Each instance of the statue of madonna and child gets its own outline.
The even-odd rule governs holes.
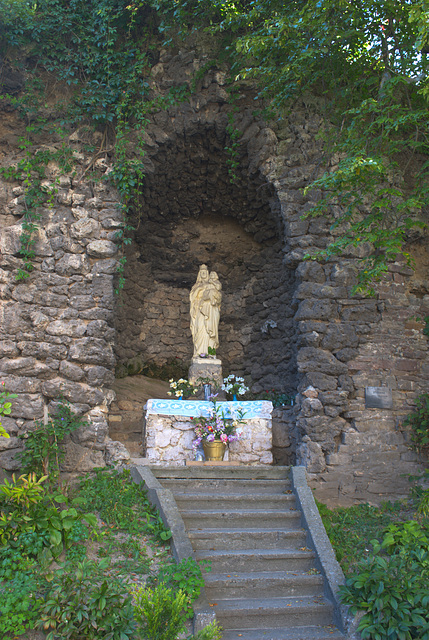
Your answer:
[[[194,359],[209,354],[209,348],[215,350],[219,347],[219,343],[218,330],[222,295],[221,291],[222,287],[218,277],[217,273],[213,271],[209,272],[208,267],[204,264],[200,266],[197,279],[190,292],[190,314],[191,318],[190,327],[192,335],[194,349],[193,354]]]

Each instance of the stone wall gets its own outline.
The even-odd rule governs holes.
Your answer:
[[[403,426],[403,418],[413,409],[415,396],[428,391],[428,338],[423,333],[424,323],[415,319],[428,316],[429,298],[422,284],[420,264],[416,272],[399,263],[392,264],[375,301],[349,301],[344,309],[348,319],[340,325],[351,346],[344,370],[332,376],[319,379],[313,374],[302,379],[298,400],[302,410],[297,425],[311,438],[300,447],[298,459],[307,466],[317,496],[326,502],[348,504],[358,501],[379,502],[392,496],[400,497],[408,494],[410,485],[407,476],[417,474],[428,461],[410,449],[409,435]],[[384,410],[365,408],[365,386],[388,387],[392,390],[393,408]],[[322,322],[312,330],[318,333],[317,346],[323,345],[327,334]],[[330,431],[330,437],[326,438],[318,429]],[[337,377],[337,391],[329,388],[334,386]],[[323,415],[335,417],[335,421],[329,420]],[[305,386],[311,382],[317,389]]]
[[[3,183],[1,192],[0,267],[0,376],[9,392],[17,393],[11,416],[2,420],[4,426],[13,437],[0,442],[0,466],[7,470],[16,470],[18,466],[14,453],[22,447],[22,441],[14,437],[30,430],[34,420],[44,420],[54,409],[60,396],[70,402],[75,412],[88,416],[90,426],[75,433],[67,447],[67,454],[64,466],[65,470],[83,470],[102,465],[115,457],[115,447],[120,460],[128,456],[119,442],[114,446],[108,437],[108,409],[113,396],[109,389],[114,379],[114,305],[113,280],[116,269],[117,248],[114,239],[115,232],[122,219],[118,207],[117,195],[105,183],[94,186],[76,182],[69,176],[60,175],[59,167],[51,163],[45,184],[54,186],[58,180],[59,186],[53,206],[41,211],[40,227],[35,248],[34,270],[25,281],[16,281],[17,272],[22,263],[19,257],[23,210],[22,186],[14,183]]]
[[[331,236],[325,220],[302,217],[322,195],[314,190],[304,195],[303,188],[323,170],[335,167],[335,157],[327,167],[316,135],[324,123],[311,103],[301,103],[283,120],[267,124],[254,114],[254,96],[246,88],[237,99],[234,120],[240,134],[237,175],[231,183],[226,152],[228,115],[231,111],[222,70],[213,68],[204,75],[190,101],[154,113],[144,134],[146,178],[134,210],[132,243],[127,249],[126,282],[123,294],[116,300],[113,293],[117,259],[116,232],[121,222],[117,195],[105,182],[91,183],[83,130],[71,133],[79,171],[62,176],[55,165],[48,166],[48,181],[58,178],[59,189],[52,208],[43,209],[34,270],[25,282],[17,283],[22,215],[22,184],[5,182],[0,185],[0,374],[10,391],[18,393],[11,418],[4,421],[11,434],[23,433],[53,408],[59,392],[69,399],[77,412],[90,416],[93,428],[75,437],[75,444],[109,458],[114,447],[109,439],[107,421],[114,367],[137,357],[160,364],[174,357],[186,361],[191,354],[187,296],[202,262],[219,273],[224,293],[220,329],[223,371],[249,375],[255,389],[298,390],[294,407],[278,412],[273,429],[275,460],[281,462],[301,461],[307,466],[319,496],[334,501],[375,500],[406,491],[407,481],[400,474],[418,471],[420,462],[409,449],[400,423],[418,394],[428,389],[427,339],[415,318],[429,315],[425,237],[409,247],[419,266],[415,274],[399,263],[392,266],[375,300],[348,297],[355,280],[355,253],[322,265],[303,258],[318,248],[325,248]],[[192,76],[206,61],[192,52],[164,54],[152,70],[151,87],[154,98],[165,95],[170,87],[191,82]],[[381,412],[364,407],[364,387],[386,385],[393,390],[394,408]],[[6,115],[8,137],[0,148],[1,162],[4,166],[20,158],[10,134],[14,115]],[[0,465],[14,470],[13,453],[18,441],[1,442]],[[93,162],[98,174],[109,173],[109,154]],[[53,138],[48,144],[59,146],[62,142]]]

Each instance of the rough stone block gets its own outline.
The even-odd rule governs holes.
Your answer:
[[[321,401],[317,398],[305,398],[301,404],[301,415],[305,417],[309,417],[322,412],[323,410],[323,405]]]
[[[419,456],[415,451],[409,450],[408,451],[402,452],[400,456],[401,460],[401,461],[408,462],[412,462],[419,463]]]
[[[375,302],[369,302],[364,304],[357,304],[353,306],[348,306],[342,310],[341,315],[341,319],[347,322],[353,321],[354,322],[360,322],[371,323],[378,322],[381,317]]]
[[[332,376],[317,372],[307,372],[303,377],[301,382],[298,387],[298,391],[305,389],[309,384],[315,388],[323,391],[328,390],[333,390],[337,388],[338,381],[337,377]]]
[[[319,400],[325,405],[329,404],[343,407],[347,402],[349,394],[347,391],[341,390],[336,391],[324,391],[318,394]]]
[[[103,340],[96,338],[89,337],[75,340],[71,346],[70,345],[69,355],[71,359],[84,363],[94,364],[108,367],[109,368],[114,366],[115,360],[111,346]]]
[[[16,471],[20,469],[20,462],[16,455],[20,451],[24,448],[23,447],[20,449],[11,449],[0,453],[0,468],[10,472]]]
[[[35,377],[16,376],[8,374],[5,378],[4,383],[4,389],[11,393],[39,393],[41,390],[42,381]]]
[[[114,384],[115,378],[113,371],[105,367],[99,366],[86,366],[85,364],[84,368],[86,373],[88,383],[93,386],[100,387],[106,386],[110,386]]]
[[[10,358],[11,357],[16,357],[20,355],[20,352],[15,343],[11,340],[0,340],[0,358],[6,357]]]
[[[104,401],[104,395],[102,391],[85,384],[73,381],[66,380],[62,378],[56,378],[44,382],[42,386],[43,394],[48,397],[56,399],[57,398],[64,397],[69,401],[73,403],[85,403],[91,406],[94,406],[100,404]]]
[[[100,224],[92,218],[86,217],[81,217],[78,221],[71,225],[70,230],[71,237],[79,240],[83,238],[88,238],[98,234],[100,230]]]
[[[22,440],[21,440],[16,437],[11,436],[13,437],[8,438],[1,436],[0,439],[0,451],[4,451],[12,449],[21,449],[23,444]],[[2,421],[2,425],[4,428],[3,419]]]
[[[44,402],[42,396],[39,394],[18,394],[18,397],[14,399],[12,409],[12,416],[16,418],[35,419],[43,418],[44,408]]]
[[[19,429],[16,423],[16,420],[7,416],[2,416],[1,418],[1,422],[3,427],[7,432],[10,436],[16,436],[18,433]]]
[[[49,357],[63,359],[67,353],[67,347],[60,344],[53,344],[49,342],[18,342],[18,346],[21,351],[22,356],[25,357],[33,356],[34,358],[43,359]]]
[[[56,265],[57,273],[61,275],[68,276],[75,274],[84,274],[88,272],[90,267],[88,259],[85,255],[75,254],[66,254],[61,258],[59,259]]]
[[[310,300],[303,300],[299,306],[298,310],[295,316],[295,320],[307,320],[311,319],[330,320],[338,317],[337,305],[329,301],[316,299]]]
[[[304,436],[300,445],[298,446],[296,454],[297,460],[297,464],[305,466],[309,473],[322,473],[326,468],[326,463],[321,446],[316,442],[312,441],[309,436]]]
[[[48,324],[45,330],[48,334],[58,336],[64,335],[72,337],[81,337],[85,334],[86,330],[86,325],[83,321],[79,320],[74,320],[64,321],[58,320],[52,322]]]
[[[105,462],[103,454],[99,451],[95,451],[71,441],[64,445],[64,452],[65,454],[63,462],[61,464],[61,470],[64,472],[86,472],[98,467],[105,467]]]
[[[303,373],[315,372],[324,374],[325,375],[337,375],[345,373],[347,369],[346,365],[337,360],[333,354],[324,350],[311,347],[304,347],[299,351],[297,356],[298,370]]]

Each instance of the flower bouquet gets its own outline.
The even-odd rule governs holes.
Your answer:
[[[182,398],[186,399],[197,392],[197,388],[196,388],[187,380],[182,378],[174,382],[174,378],[169,380],[170,385],[170,389],[167,393],[171,396],[173,395],[178,398]]]
[[[241,437],[241,432],[239,425],[244,422],[243,418],[244,412],[239,410],[236,418],[230,417],[225,417],[223,410],[220,410],[215,400],[212,399],[212,406],[209,417],[203,417],[203,416],[192,418],[195,428],[195,438],[193,441],[193,448],[195,452],[202,442],[206,460],[222,460],[227,444],[231,442],[236,441]],[[213,449],[217,452],[213,455]]]
[[[236,376],[232,374],[227,377],[223,379],[223,384],[221,388],[228,394],[233,396],[233,398],[235,401],[238,395],[243,395],[249,391],[249,389],[244,382],[244,378]]]

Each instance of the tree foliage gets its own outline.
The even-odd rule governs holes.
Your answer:
[[[355,3],[344,0],[313,0],[284,3],[278,0],[239,2],[224,1],[200,2],[189,0],[171,4],[176,23],[182,24],[182,33],[201,28],[202,21],[210,32],[224,38],[223,44],[235,81],[251,80],[257,83],[260,97],[265,99],[281,118],[302,98],[310,94],[317,99],[327,125],[324,135],[326,172],[308,187],[321,189],[323,197],[308,215],[327,215],[338,238],[318,257],[342,254],[361,244],[365,256],[356,291],[373,293],[373,285],[387,269],[387,262],[402,253],[409,264],[411,260],[405,245],[412,236],[411,229],[425,225],[428,202],[428,155],[429,125],[427,107],[429,92],[427,55],[429,51],[429,3],[424,0],[411,0],[399,3],[394,0],[365,0]]]
[[[217,61],[227,64],[231,72],[231,85],[253,82],[266,107],[283,119],[299,100],[312,95],[325,119],[324,142],[326,172],[308,187],[322,190],[323,197],[309,215],[325,215],[330,218],[337,238],[322,254],[322,258],[343,253],[361,244],[364,248],[365,263],[357,290],[368,291],[387,269],[387,262],[401,252],[410,261],[405,247],[414,227],[423,226],[429,200],[428,177],[428,102],[429,2],[425,0],[359,0],[296,0],[287,3],[277,0],[71,0],[0,0],[0,47],[4,60],[17,59],[16,51],[25,51],[26,64],[45,71],[69,85],[74,95],[65,115],[67,120],[84,118],[99,126],[116,127],[120,139],[133,123],[140,126],[152,104],[148,77],[160,45],[174,45],[179,37],[187,38],[194,31],[207,32],[218,45]],[[130,168],[122,163],[121,175]]]

